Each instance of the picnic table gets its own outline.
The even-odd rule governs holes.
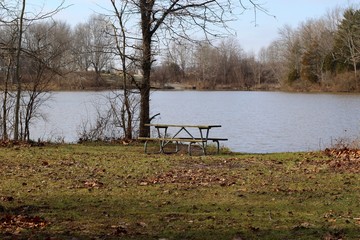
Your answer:
[[[192,153],[192,146],[195,145],[199,146],[201,149],[203,154],[206,155],[206,151],[209,141],[216,143],[217,153],[219,153],[220,149],[219,141],[227,141],[227,138],[215,138],[209,136],[211,129],[221,127],[221,125],[192,125],[170,124],[146,124],[144,125],[155,128],[157,133],[157,137],[140,137],[137,139],[145,141],[144,147],[145,153],[148,153],[147,148],[149,141],[158,141],[160,146],[159,153],[177,153],[179,150],[179,143],[188,143],[188,152],[190,156]],[[165,148],[169,143],[175,143],[175,151],[169,152],[166,151]],[[175,133],[170,133],[169,129],[175,130]],[[191,131],[191,129],[196,129],[199,131]]]

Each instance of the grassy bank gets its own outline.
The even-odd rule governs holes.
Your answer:
[[[186,155],[143,154],[142,146],[96,145],[63,145],[40,147],[9,147],[0,149],[0,239],[238,239],[360,239],[360,160],[349,155],[345,156],[329,153],[289,153],[256,155],[234,154],[190,157]]]

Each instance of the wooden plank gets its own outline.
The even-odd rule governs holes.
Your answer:
[[[186,142],[204,142],[207,141],[203,139],[199,139],[185,138],[166,138],[163,140],[167,141],[171,141]]]
[[[160,138],[142,137],[138,137],[138,140],[144,140],[161,141],[171,141],[169,140],[178,141],[190,141],[190,140],[198,142],[207,141],[228,141],[228,139],[226,138],[206,138],[208,139],[202,138],[204,139],[198,138],[165,138]]]
[[[200,139],[186,138],[159,138],[143,137],[138,137],[138,140],[155,141],[169,141],[186,142],[204,142],[207,140],[203,139],[198,138]]]
[[[173,124],[143,124],[146,126],[161,128],[173,127],[182,128],[180,127],[189,128],[194,128],[207,129],[217,127],[221,127],[221,125],[189,125]]]
[[[209,138],[206,140],[211,141],[228,141],[228,139],[226,138]]]
[[[180,139],[193,139],[197,140],[210,141],[228,141],[228,139],[226,138],[192,138],[188,137],[190,138],[183,137],[185,138],[181,137]]]
[[[144,137],[138,137],[138,140],[154,140],[159,138]]]

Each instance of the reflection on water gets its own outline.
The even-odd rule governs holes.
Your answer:
[[[344,94],[307,94],[271,92],[205,91],[156,91],[151,94],[151,114],[162,113],[153,121],[158,123],[187,124],[221,124],[222,128],[211,131],[212,136],[229,138],[225,145],[235,152],[251,152],[262,153],[266,152],[303,151],[322,149],[329,146],[339,138],[355,138],[359,133],[360,107],[360,95]],[[87,92],[61,92],[54,95],[53,101],[49,103],[47,111],[48,123],[38,123],[32,133],[34,140],[39,137],[44,139],[62,137],[67,142],[76,142],[80,124],[96,114],[92,102],[98,102],[101,93]]]

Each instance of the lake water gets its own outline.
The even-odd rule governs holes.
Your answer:
[[[219,124],[223,126],[211,132],[213,137],[224,137],[230,139],[223,144],[233,151],[258,153],[304,151],[323,149],[344,139],[356,139],[360,132],[360,95],[352,94],[314,94],[271,92],[212,91],[156,91],[151,94],[151,114],[162,113],[151,123],[194,124]],[[47,123],[41,122],[37,123],[31,133],[33,138],[52,139],[62,138],[67,142],[77,142],[80,123],[94,117],[95,111],[93,103],[99,101],[104,93],[98,92],[60,92],[54,94],[53,99],[45,110],[48,119]]]

